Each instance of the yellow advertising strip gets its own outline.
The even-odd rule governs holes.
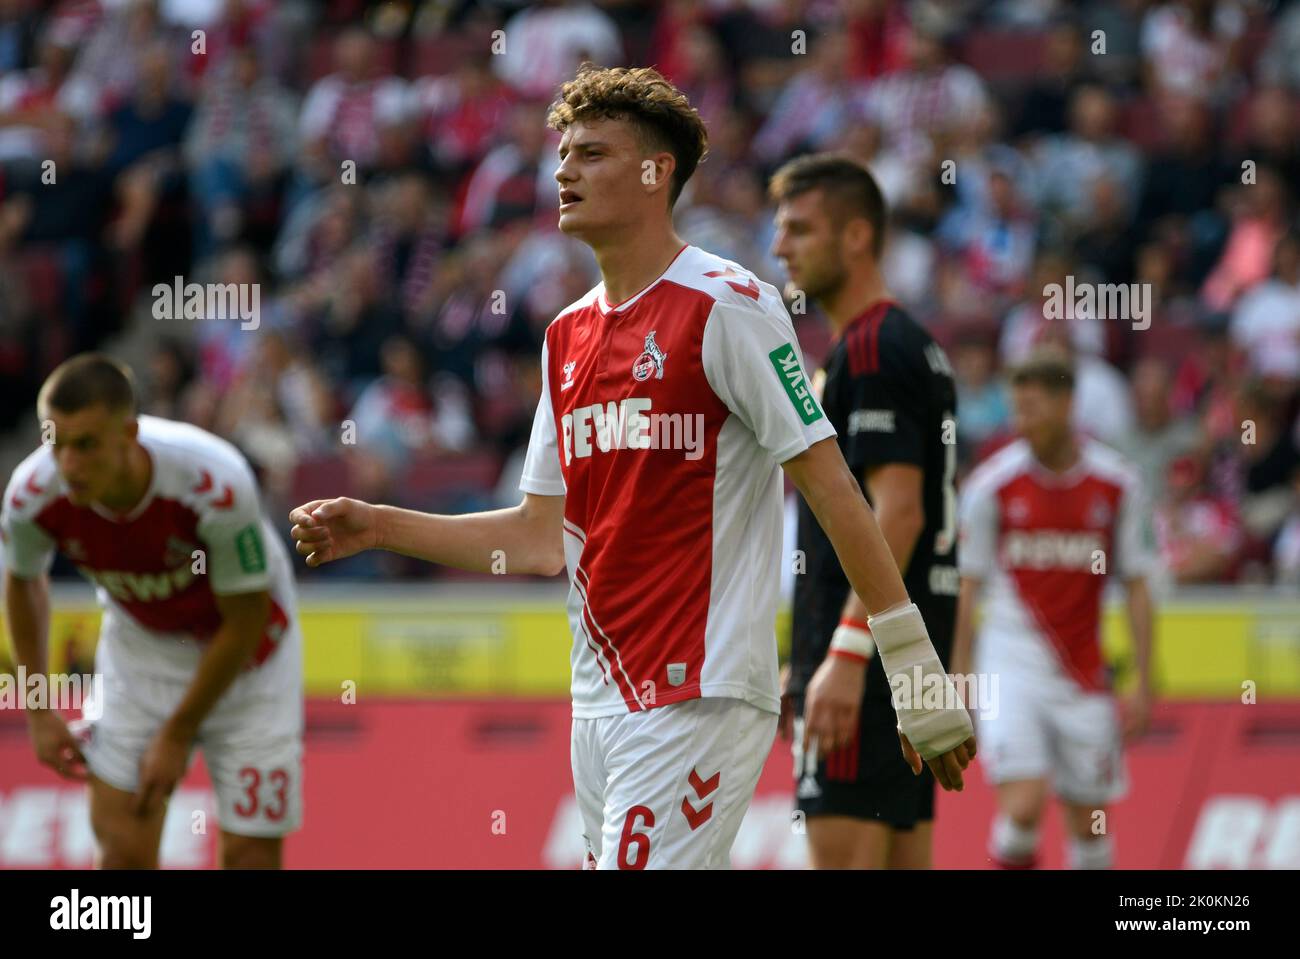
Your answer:
[[[571,640],[561,592],[548,591],[543,598],[494,585],[484,589],[406,590],[370,599],[364,586],[351,586],[345,593],[317,591],[303,597],[300,610],[305,640],[305,686],[311,696],[340,696],[354,683],[358,695],[411,696],[509,696],[562,697],[568,694]],[[1258,699],[1300,697],[1300,600],[1271,597],[1251,600],[1239,598],[1189,599],[1168,602],[1158,610],[1155,684],[1162,697],[1176,699],[1229,699],[1253,693]],[[51,667],[54,671],[89,671],[100,616],[88,593],[73,603],[56,599],[52,620]],[[1122,691],[1135,675],[1123,606],[1112,603],[1104,620],[1104,649]],[[782,612],[777,624],[783,654],[788,647],[789,612]],[[7,636],[0,650],[0,671],[13,672]]]

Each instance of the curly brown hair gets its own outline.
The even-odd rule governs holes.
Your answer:
[[[546,125],[562,133],[574,122],[607,119],[626,120],[635,126],[641,146],[647,152],[668,151],[677,160],[669,197],[669,210],[673,207],[683,188],[707,152],[707,133],[702,119],[685,95],[653,68],[602,68],[588,61],[581,64],[574,79],[562,85],[559,99],[550,106]]]

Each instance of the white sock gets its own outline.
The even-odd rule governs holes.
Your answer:
[[[998,813],[995,817],[990,835],[989,852],[995,859],[1005,863],[1014,864],[1031,862],[1035,856],[1039,837],[1037,828],[1025,828],[1004,814]]]
[[[1086,840],[1071,837],[1068,846],[1068,861],[1071,869],[1108,869],[1113,867],[1113,844],[1111,837],[1104,835]]]

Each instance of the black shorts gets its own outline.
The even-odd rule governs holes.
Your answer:
[[[863,704],[858,735],[854,742],[816,761],[815,769],[799,753],[802,721],[795,742],[796,795],[794,808],[808,818],[819,816],[841,816],[884,822],[894,829],[908,830],[917,823],[933,820],[935,781],[932,772],[924,764],[921,775],[915,776],[903,758],[897,730],[897,718],[891,702],[871,696]],[[796,716],[802,716],[803,702],[796,702]]]
[[[904,761],[897,729],[897,716],[890,697],[890,688],[878,655],[873,657],[868,668],[860,718],[859,733],[855,742],[820,760],[814,769],[803,767],[798,751],[800,738],[796,736],[796,809],[807,817],[835,815],[885,822],[895,829],[909,830],[918,822],[933,821],[936,783],[933,773],[925,763],[918,777]],[[955,620],[955,602],[944,597],[917,603],[942,664],[947,668]],[[796,716],[803,716],[802,696],[795,697]]]

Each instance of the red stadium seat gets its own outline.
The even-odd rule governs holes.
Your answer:
[[[295,468],[291,486],[291,500],[296,505],[318,499],[330,498],[347,494],[350,486],[350,470],[344,457],[337,454],[326,456],[306,458],[299,461]]]
[[[62,299],[61,284],[61,272],[57,256],[53,251],[42,249],[30,249],[23,252],[20,273],[26,278],[28,295],[33,309],[45,318],[58,318]]]
[[[1141,150],[1148,151],[1157,148],[1164,140],[1164,124],[1157,104],[1153,99],[1146,97],[1138,97],[1124,105],[1120,122],[1120,135],[1128,139]]]
[[[1012,30],[974,30],[963,39],[960,46],[960,59],[979,74],[986,82],[997,85],[1028,82],[1041,73],[1045,35],[1036,31]]]
[[[310,48],[303,61],[304,74],[302,78],[303,85],[308,88],[318,80],[334,71],[333,52],[337,34],[322,31],[320,35],[312,39]],[[375,40],[377,72],[379,76],[394,74],[399,71],[400,50],[398,41],[390,40]]]
[[[411,46],[405,74],[410,77],[451,74],[474,52],[484,47],[476,38],[460,34],[442,34],[415,40]]]
[[[490,494],[498,480],[501,464],[494,454],[478,453],[453,457],[444,456],[422,457],[412,461],[398,479],[396,486],[404,500],[414,503],[429,503],[446,500],[462,494]]]

